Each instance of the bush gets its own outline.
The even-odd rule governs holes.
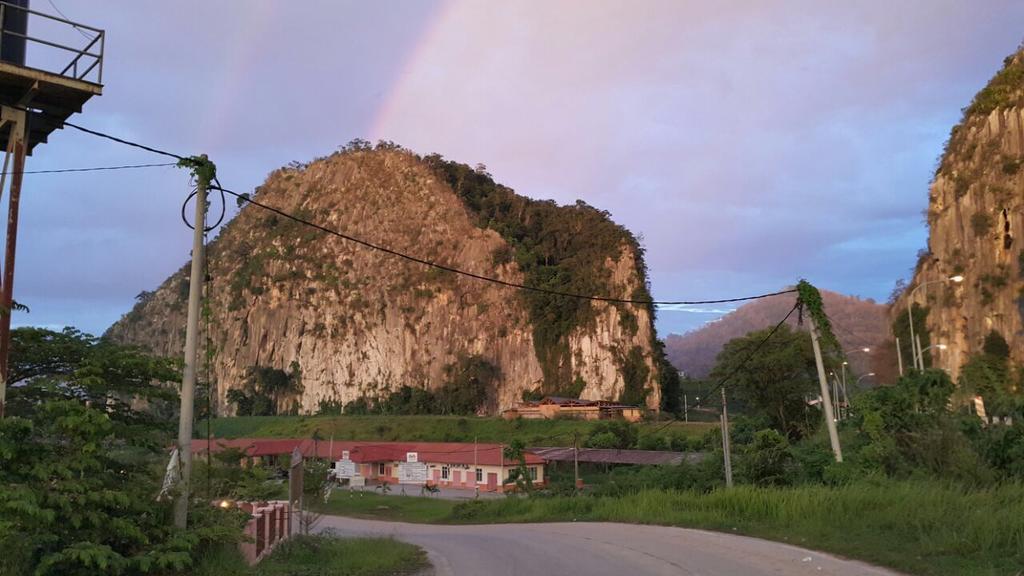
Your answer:
[[[758,485],[782,485],[789,484],[792,479],[793,457],[790,451],[789,443],[785,436],[773,429],[765,429],[757,432],[754,436],[753,442],[743,450],[739,468],[740,474],[746,481]]]
[[[985,236],[990,232],[994,224],[992,216],[984,212],[977,212],[971,216],[970,221],[971,228],[976,236]]]

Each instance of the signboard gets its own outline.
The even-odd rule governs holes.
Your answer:
[[[345,461],[350,460],[350,451],[346,450],[343,450],[342,453],[341,460]]]
[[[425,484],[428,477],[428,472],[426,464],[415,462],[398,463],[398,480],[399,484]]]
[[[418,461],[418,453],[414,452],[407,452],[406,457],[406,462],[411,463],[417,463]]]
[[[338,478],[351,478],[357,475],[357,471],[356,464],[350,460],[346,459],[343,459],[336,462],[335,467],[335,476]]]

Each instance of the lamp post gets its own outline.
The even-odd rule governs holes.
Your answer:
[[[913,364],[916,369],[923,370],[923,351],[918,348],[915,344],[914,326],[912,316],[912,308],[914,296],[917,290],[930,284],[949,282],[960,283],[965,279],[962,275],[956,275],[943,279],[930,281],[919,284],[911,291],[908,300],[908,317],[910,328],[911,343]]]
[[[871,372],[863,375],[859,377],[855,384],[855,388],[860,385],[861,380],[862,380],[867,377],[874,377],[875,373]]]
[[[933,348],[940,350],[945,350],[948,346],[945,344],[940,344],[942,343],[938,344],[933,344],[926,347],[921,351],[922,355],[924,351],[927,351]]]
[[[846,369],[849,364],[849,361],[843,361],[841,366],[842,370],[842,377],[841,381],[843,402],[841,406],[848,408],[849,404],[847,388],[847,384]],[[867,347],[863,347],[850,352],[850,354],[857,353],[863,353],[868,354],[871,352],[871,348]]]

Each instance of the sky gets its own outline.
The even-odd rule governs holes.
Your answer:
[[[226,188],[249,191],[279,166],[328,154],[354,138],[391,140],[422,154],[435,152],[469,165],[485,164],[496,180],[527,196],[572,204],[577,198],[604,210],[643,239],[654,297],[663,300],[719,299],[776,291],[805,277],[819,287],[885,302],[897,278],[906,277],[928,235],[922,216],[937,156],[962,109],[1024,39],[1024,2],[1013,0],[760,1],[438,0],[347,1],[275,1],[35,0],[32,7],[106,30],[103,90],[72,122],[184,155],[207,153]],[[138,292],[153,289],[188,260],[192,236],[178,216],[189,186],[186,172],[168,167],[145,170],[24,176],[14,298],[32,310],[14,315],[15,325],[66,326],[100,334],[131,307]],[[163,162],[167,159],[67,129],[56,133],[28,159],[26,170]],[[720,317],[727,306],[659,310],[658,333],[685,332]],[[49,65],[54,55],[29,47],[28,65]],[[51,31],[69,43],[88,42],[73,31]]]

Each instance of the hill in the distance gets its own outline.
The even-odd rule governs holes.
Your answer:
[[[753,301],[724,316],[719,320],[682,335],[672,334],[666,338],[666,349],[670,362],[689,376],[700,378],[707,376],[714,366],[716,357],[726,342],[754,331],[772,327],[784,317],[794,303],[794,295],[787,294]],[[862,299],[833,292],[821,290],[826,311],[834,325],[834,332],[848,355],[854,371],[861,374],[870,372],[868,354],[851,352],[866,347],[877,348],[889,337],[887,307],[869,299]],[[797,322],[795,313],[788,322],[795,326]]]

